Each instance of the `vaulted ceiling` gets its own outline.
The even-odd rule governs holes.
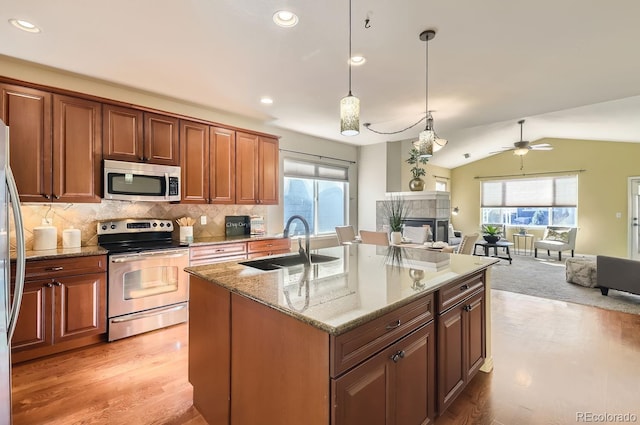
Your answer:
[[[636,0],[595,1],[591,0],[457,0],[353,0],[353,53],[366,56],[366,64],[352,68],[352,92],[361,99],[361,121],[382,132],[394,132],[417,122],[425,113],[425,43],[418,38],[422,30],[434,28],[438,34],[429,44],[429,110],[434,110],[435,130],[450,142],[431,162],[448,168],[481,158],[520,139],[518,120],[525,118],[524,138],[533,141],[547,137],[640,142],[640,58],[638,54],[640,3]],[[394,135],[378,135],[361,126],[360,135],[346,138],[339,133],[339,100],[348,93],[348,1],[238,0],[149,0],[96,2],[60,0],[54,2],[0,0],[0,54],[259,119],[278,127],[333,140],[359,145],[415,138],[424,124]],[[285,8],[299,15],[299,25],[285,30],[273,24],[272,13]],[[43,29],[39,34],[24,33],[7,22],[12,18],[27,19]],[[273,97],[273,105],[260,104],[261,96]]]

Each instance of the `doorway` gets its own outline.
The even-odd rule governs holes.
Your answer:
[[[640,260],[640,224],[639,220],[640,208],[640,177],[634,177],[629,179],[629,211],[630,223],[629,230],[630,234],[629,239],[629,258],[636,260]]]

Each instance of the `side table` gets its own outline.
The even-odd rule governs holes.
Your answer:
[[[522,250],[524,253],[524,255],[531,255],[533,248],[534,234],[526,234],[514,233],[513,238],[514,248],[515,254],[519,255]],[[522,249],[522,239],[524,239],[524,249]]]

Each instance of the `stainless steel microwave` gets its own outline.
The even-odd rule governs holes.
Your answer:
[[[170,166],[109,160],[104,160],[104,199],[113,200],[143,201],[162,202],[180,201],[180,182],[181,170],[179,166]]]

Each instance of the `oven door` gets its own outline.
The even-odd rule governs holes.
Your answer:
[[[188,301],[188,278],[184,268],[188,267],[189,249],[170,249],[139,253],[117,254],[109,256],[109,295],[108,314],[109,318],[183,302]]]

